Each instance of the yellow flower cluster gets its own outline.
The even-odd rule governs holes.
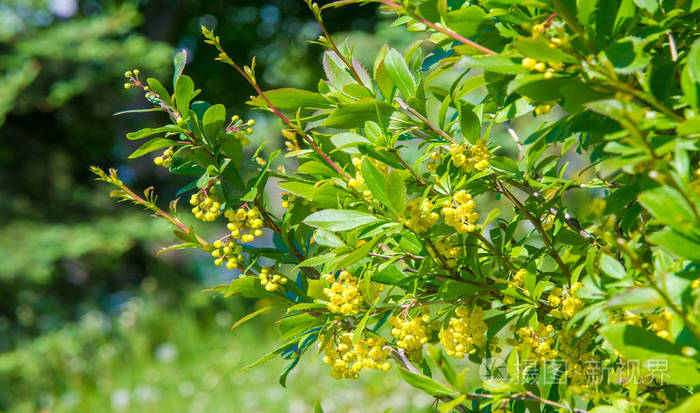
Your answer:
[[[139,69],[133,69],[133,71],[127,71],[124,73],[124,77],[130,80],[128,81],[130,82],[124,83],[124,87],[125,89],[129,89],[133,86],[141,86],[140,82],[138,78],[138,77],[140,73]]]
[[[234,136],[240,142],[242,146],[246,146],[251,143],[247,135],[252,135],[253,131],[252,126],[256,123],[252,118],[246,122],[242,122],[238,115],[234,115],[231,119],[231,121],[226,128],[226,133]]]
[[[464,145],[454,144],[450,146],[450,152],[454,165],[463,169],[467,172],[482,171],[488,168],[491,155],[488,149],[485,145],[485,140],[479,139],[474,145],[468,148]]]
[[[550,79],[554,77],[555,72],[561,72],[564,68],[564,64],[560,62],[538,62],[534,59],[527,57],[520,62],[525,69],[532,71],[544,73],[544,79]],[[536,106],[535,111],[536,115],[542,115],[550,113],[552,108],[552,103],[543,103]]]
[[[672,313],[667,311],[668,310],[664,310],[659,313],[647,314],[646,318],[651,324],[651,330],[655,332],[657,336],[664,339],[668,339],[670,335],[669,330],[669,325],[672,318]]]
[[[230,231],[233,238],[245,243],[253,242],[255,238],[263,235],[263,231],[260,229],[263,227],[264,223],[260,217],[260,213],[257,207],[246,209],[245,207],[241,207],[234,211],[229,209],[225,213],[225,217],[230,221],[227,225],[228,230]]]
[[[526,271],[525,269],[519,269],[513,277],[513,279],[509,281],[508,282],[509,287],[516,289],[519,289],[524,288],[525,283]]]
[[[405,222],[406,226],[417,233],[423,233],[428,231],[439,220],[439,214],[431,211],[434,207],[433,203],[428,199],[423,199],[417,198],[410,201],[406,204],[406,214],[408,218]]]
[[[261,283],[267,291],[275,291],[279,290],[280,286],[287,283],[288,279],[278,274],[271,274],[270,270],[263,268],[260,272],[258,276]]]
[[[446,263],[451,269],[457,265],[458,259],[462,253],[462,248],[456,244],[459,242],[457,235],[451,235],[443,238],[437,241],[435,245],[437,249],[439,254],[447,259]]]
[[[283,129],[282,132],[282,136],[284,137],[287,150],[294,151],[300,149],[297,138],[296,132],[290,129]]]
[[[593,335],[589,330],[580,337],[576,337],[576,329],[567,329],[559,332],[559,352],[561,356],[566,362],[567,374],[572,380],[572,384],[584,385],[591,384],[589,380],[589,374],[595,374],[595,371],[587,368],[588,364],[596,359],[589,349],[593,343]]]
[[[329,299],[328,307],[331,312],[346,315],[354,315],[359,313],[364,301],[358,286],[358,278],[344,270],[340,272],[337,281],[332,274],[325,274],[321,277],[332,284],[329,288],[324,288],[324,293]]]
[[[544,79],[550,79],[554,76],[554,72],[562,71],[564,67],[564,64],[560,62],[538,62],[534,59],[527,57],[522,60],[521,64],[524,68],[528,70],[533,71],[544,73]]]
[[[452,200],[445,201],[441,205],[442,207],[441,212],[445,219],[445,223],[453,227],[458,233],[462,234],[468,232],[472,232],[476,230],[475,222],[479,219],[478,213],[474,212],[476,204],[472,199],[471,195],[464,190],[460,190],[454,195]]]
[[[397,339],[396,346],[409,352],[421,349],[428,341],[431,330],[430,325],[430,316],[428,313],[429,309],[426,307],[421,307],[421,314],[409,319],[405,315],[403,320],[395,316],[389,317],[389,322],[393,327],[391,331],[392,336]]]
[[[228,237],[223,240],[217,240],[213,245],[215,249],[210,253],[215,259],[215,265],[222,265],[226,262],[226,268],[230,270],[238,268],[240,263],[244,263],[244,258],[241,254],[243,251],[243,247],[232,242],[230,238]]]
[[[353,344],[353,334],[348,332],[342,334],[334,340],[329,340],[324,349],[324,362],[332,367],[331,376],[336,379],[346,378],[355,379],[359,378],[359,373],[364,369],[389,370],[392,366],[387,360],[390,354],[389,348],[385,348],[385,339],[370,337],[366,339],[359,340],[357,343]]]
[[[162,166],[167,168],[171,166],[172,165],[172,161],[173,155],[174,154],[173,147],[171,146],[165,150],[161,156],[155,158],[154,160],[154,164],[158,166]]]
[[[550,315],[554,316],[554,317],[567,320],[572,318],[579,310],[583,308],[583,302],[578,298],[572,295],[583,285],[579,282],[575,282],[567,292],[558,287],[553,288],[549,291],[548,302],[554,308],[550,311]]]
[[[150,102],[163,108],[168,108],[168,105],[165,104],[162,99],[158,94],[151,90],[147,84],[142,82],[139,78],[140,71],[137,69],[133,69],[133,71],[128,71],[123,74],[128,80],[128,82],[123,84],[125,89],[129,89],[132,87],[138,87],[142,89],[145,93],[145,98]],[[181,123],[183,120],[181,115],[175,112],[173,116],[177,123]]]
[[[296,199],[296,196],[290,193],[286,193],[281,195],[283,200],[281,204],[282,208],[286,209],[290,207],[291,203]]]
[[[221,206],[220,201],[215,189],[213,187],[208,190],[198,192],[192,195],[189,202],[193,205],[192,212],[196,218],[206,222],[214,221],[220,214],[220,208]]]
[[[355,178],[352,178],[348,180],[348,187],[355,189],[359,188],[364,182],[364,179],[361,173],[359,171],[355,173]]]
[[[529,292],[525,288],[525,283],[526,269],[519,269],[515,274],[512,279],[507,281],[508,286],[513,289],[520,290],[524,295],[529,296]],[[507,305],[515,303],[515,298],[508,295],[503,295],[503,303]]]
[[[430,155],[431,161],[426,164],[427,169],[431,171],[435,170],[439,165],[440,164],[441,154],[439,151],[435,151],[430,153]]]
[[[442,329],[439,333],[440,342],[445,349],[448,355],[457,358],[464,358],[468,354],[475,353],[478,348],[485,348],[487,324],[483,321],[484,315],[483,309],[477,306],[471,309],[464,306],[456,307],[455,316],[449,318],[448,327]]]
[[[696,290],[696,289],[700,288],[700,278],[697,278],[691,282],[690,287],[692,290]]]
[[[534,356],[541,362],[554,359],[558,356],[558,351],[553,348],[554,340],[551,336],[554,331],[553,325],[545,325],[539,322],[537,330],[529,326],[518,329],[517,333],[518,342],[514,347],[521,352],[526,347],[530,347],[531,355]]]
[[[537,106],[536,107],[534,111],[536,115],[543,115],[547,114],[551,112],[552,106],[551,104],[541,104]]]

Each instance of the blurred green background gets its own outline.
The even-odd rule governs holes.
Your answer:
[[[358,382],[338,382],[330,378],[324,362],[307,357],[304,366],[291,374],[286,391],[276,381],[284,360],[277,360],[232,378],[233,370],[256,359],[277,343],[278,335],[267,320],[254,321],[230,333],[230,325],[257,305],[252,301],[214,299],[202,289],[228,281],[233,275],[213,266],[209,256],[196,252],[154,254],[172,238],[169,228],[133,207],[117,204],[108,198],[108,187],[95,183],[87,166],[118,167],[123,180],[136,189],[154,185],[163,203],[172,198],[183,183],[155,169],[149,159],[125,163],[134,143],[123,139],[126,132],[157,123],[149,116],[111,117],[116,111],[147,106],[141,96],[123,90],[123,72],[138,67],[144,75],[168,79],[174,52],[185,47],[192,59],[185,70],[203,91],[202,99],[223,104],[232,112],[260,120],[254,140],[269,140],[268,150],[280,145],[274,121],[252,113],[242,104],[252,92],[228,67],[214,62],[214,52],[201,42],[199,25],[215,27],[230,55],[242,63],[257,55],[259,76],[266,88],[285,86],[313,88],[321,75],[319,47],[308,43],[321,33],[301,0],[178,0],[102,1],[64,0],[4,0],[0,2],[0,195],[0,356],[0,412],[309,412],[318,398],[327,412],[381,412],[393,406],[395,411],[430,411],[431,399],[405,386],[395,374],[368,373]],[[392,31],[373,6],[347,8],[327,14],[327,24],[341,39],[350,33],[362,61],[370,66],[375,52],[386,42],[403,49],[412,38],[401,31]]]

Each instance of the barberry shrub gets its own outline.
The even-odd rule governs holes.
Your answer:
[[[169,123],[127,134],[128,139],[148,139],[131,157],[164,150],[154,161],[174,174],[192,175],[190,213],[204,225],[219,226],[226,235],[216,240],[204,240],[171,201],[169,211],[158,208],[151,188],[142,197],[124,185],[115,172],[93,168],[100,178],[118,187],[112,195],[139,204],[172,223],[181,242],[169,249],[199,248],[236,275],[230,284],[212,288],[215,293],[263,300],[269,304],[239,321],[237,325],[277,306],[286,310],[277,323],[283,344],[244,370],[277,356],[290,360],[280,377],[281,385],[303,357],[323,357],[333,378],[354,379],[367,370],[397,371],[406,382],[434,396],[441,411],[507,412],[696,412],[700,410],[700,320],[698,316],[700,285],[700,152],[700,42],[697,27],[700,2],[667,0],[425,0],[377,0],[383,13],[396,17],[394,26],[419,33],[419,39],[405,54],[385,46],[368,69],[353,58],[351,43],[336,44],[323,24],[322,7],[307,2],[325,34],[316,41],[327,50],[322,61],[326,76],[315,91],[287,88],[263,91],[257,82],[254,64],[242,67],[228,56],[214,32],[203,27],[204,41],[219,50],[218,60],[230,66],[256,90],[248,105],[275,115],[284,123],[286,169],[275,150],[264,159],[260,148],[244,157],[254,122],[228,116],[224,105],[193,101],[199,91],[183,72],[185,54],[176,55],[172,94],[157,79],[142,80],[137,70],[127,72],[126,88],[141,87],[154,110],[166,113]],[[370,1],[343,0],[323,7],[337,7]]]

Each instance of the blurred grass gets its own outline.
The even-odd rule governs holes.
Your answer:
[[[0,402],[9,407],[7,413],[52,412],[230,412],[239,411],[262,412],[312,412],[315,400],[321,399],[325,412],[382,412],[391,407],[396,411],[430,411],[431,398],[401,382],[396,372],[365,372],[358,381],[336,381],[329,376],[329,368],[310,351],[288,379],[288,389],[283,389],[276,381],[286,360],[277,359],[233,377],[234,371],[262,356],[277,344],[278,334],[265,319],[252,321],[231,332],[230,325],[244,314],[242,302],[230,300],[213,304],[205,293],[195,292],[173,307],[160,297],[152,279],[147,279],[143,288],[150,292],[128,299],[113,317],[97,311],[85,313],[78,322],[19,346],[16,350],[0,354]]]

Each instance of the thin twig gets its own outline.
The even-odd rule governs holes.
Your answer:
[[[669,42],[669,45],[670,53],[672,61],[676,62],[677,60],[677,50],[676,43],[673,36],[670,30],[667,34]]]
[[[396,96],[395,100],[399,105],[402,110],[409,113],[417,118],[422,122],[429,128],[438,134],[445,139],[454,144],[458,143],[451,136],[428,120],[428,119],[415,109],[410,106],[400,98]]]
[[[565,264],[554,247],[546,232],[542,226],[540,221],[530,213],[518,199],[511,193],[507,189],[500,181],[494,177],[492,177],[495,186],[497,190],[505,195],[524,216],[531,222],[538,232],[549,251],[549,255],[555,260],[563,273],[569,281],[569,284],[571,281],[571,274],[569,269]]]

